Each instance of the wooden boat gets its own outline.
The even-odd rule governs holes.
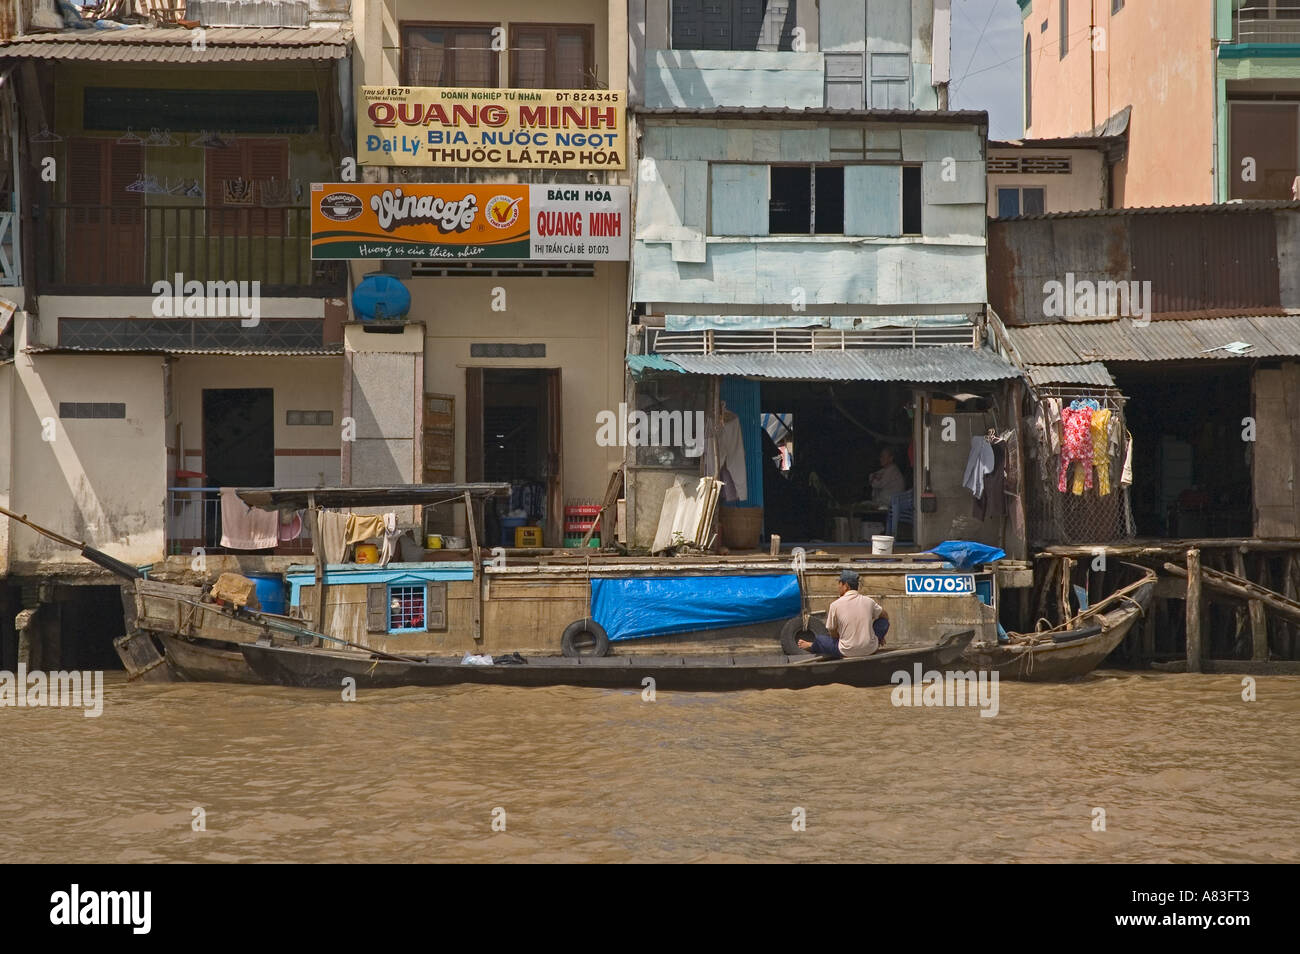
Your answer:
[[[974,636],[973,629],[947,634],[936,645],[879,653],[866,657],[845,659],[777,654],[723,654],[701,655],[645,654],[576,657],[532,656],[519,665],[465,665],[456,657],[384,659],[362,652],[277,646],[260,643],[239,646],[250,667],[266,682],[294,687],[339,689],[345,678],[354,678],[357,689],[470,684],[533,687],[562,685],[614,689],[643,689],[651,678],[656,689],[687,691],[718,691],[778,688],[797,689],[834,684],[865,687],[890,684],[894,672],[910,672],[917,663],[925,670],[942,669],[957,661]]]
[[[238,643],[196,638],[184,638],[165,633],[156,633],[163,646],[166,663],[175,680],[201,682],[259,683],[263,681],[248,665],[240,651]]]
[[[1121,565],[1132,581],[1057,627],[1027,634],[1011,634],[1008,642],[995,645],[981,643],[970,646],[962,658],[965,663],[983,671],[998,671],[1000,678],[1041,682],[1058,681],[1082,677],[1096,669],[1127,635],[1136,621],[1145,615],[1152,603],[1157,574],[1148,568],[1126,563]]]

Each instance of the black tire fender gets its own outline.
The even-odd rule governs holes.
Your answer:
[[[788,620],[784,625],[781,633],[780,640],[782,651],[787,655],[794,655],[804,652],[798,645],[799,638],[810,642],[817,635],[829,635],[824,620],[817,617],[810,617],[808,627],[804,628],[801,615]]]
[[[565,630],[562,637],[562,655],[571,658],[586,656],[607,656],[609,644],[608,636],[602,626],[593,619],[585,618],[572,622]]]

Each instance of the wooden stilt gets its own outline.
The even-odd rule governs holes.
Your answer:
[[[483,639],[482,624],[484,576],[480,546],[478,538],[477,518],[471,494],[467,491],[464,496],[468,533],[470,537],[473,580],[475,594],[472,606],[472,637],[477,642]]]
[[[1037,606],[1036,616],[1030,628],[1035,628],[1038,619],[1047,618],[1054,580],[1059,568],[1058,561],[1052,560],[1047,562],[1047,570],[1041,585]]]
[[[1250,622],[1251,634],[1252,659],[1268,659],[1267,626],[1263,605],[1258,599],[1247,600],[1247,610]],[[1245,579],[1249,579],[1246,572],[1244,550],[1236,547],[1232,552],[1232,572],[1235,576]],[[1268,585],[1260,581],[1262,585]]]
[[[1292,600],[1300,601],[1300,562],[1295,551],[1291,551],[1287,556],[1284,568],[1284,596]],[[1297,648],[1297,634],[1300,630],[1300,626],[1294,622],[1287,622],[1286,629],[1288,636],[1286,654],[1288,658],[1295,659]]]
[[[1192,547],[1187,554],[1187,585],[1185,606],[1186,618],[1186,668],[1189,673],[1201,672],[1202,655],[1201,610],[1202,599],[1201,576],[1201,550]]]
[[[1071,588],[1073,567],[1075,562],[1072,558],[1062,558],[1060,597],[1060,609],[1061,615],[1060,622],[1064,623],[1073,615],[1071,609]]]

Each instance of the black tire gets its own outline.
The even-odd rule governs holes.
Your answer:
[[[785,623],[781,633],[780,640],[782,651],[787,655],[795,655],[806,652],[797,645],[799,639],[810,641],[817,635],[828,635],[824,621],[816,617],[810,617],[808,626],[804,629],[801,615],[790,619]]]
[[[608,653],[609,640],[603,627],[592,619],[587,618],[570,623],[562,635],[562,652],[565,657],[604,656]]]

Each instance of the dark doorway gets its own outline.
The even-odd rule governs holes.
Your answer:
[[[760,393],[760,411],[790,419],[793,425],[789,433],[774,428],[784,440],[786,455],[767,428],[761,429],[763,467],[764,519],[766,532],[781,534],[784,545],[800,542],[831,542],[837,537],[837,517],[849,534],[845,542],[861,543],[857,520],[881,521],[880,511],[865,505],[874,496],[870,475],[882,467],[881,452],[889,448],[908,489],[913,486],[911,461],[912,425],[908,410],[912,401],[911,390],[901,385],[860,382],[763,382]]]
[[[204,466],[207,486],[269,487],[274,485],[274,417],[273,388],[259,389],[204,389],[203,396]]]
[[[485,517],[485,539],[488,546],[513,546],[513,537],[501,521],[512,512],[524,511],[528,525],[543,525],[547,546],[559,546],[562,529],[561,463],[560,450],[560,371],[556,369],[469,369],[467,373],[467,479],[511,483],[511,498],[496,498]]]
[[[1147,365],[1107,364],[1126,399],[1125,420],[1133,439],[1131,501],[1137,537],[1200,538],[1251,536],[1252,531],[1251,444],[1243,440],[1243,420],[1252,413],[1249,365],[1224,362],[1218,366],[1161,368]]]

